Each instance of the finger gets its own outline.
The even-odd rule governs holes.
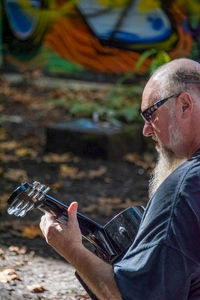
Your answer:
[[[40,226],[40,227],[43,233],[45,234],[47,230],[48,227],[53,224],[58,223],[55,217],[52,215],[48,213],[46,213],[41,217]]]
[[[72,221],[77,220],[77,215],[78,203],[76,202],[72,202],[69,207],[68,210],[68,214],[69,222]]]
[[[46,215],[43,215],[41,218],[40,223],[40,227],[41,229],[45,227],[46,221]]]

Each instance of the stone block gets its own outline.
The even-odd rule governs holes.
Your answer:
[[[114,160],[121,160],[125,154],[129,152],[140,152],[144,150],[144,140],[142,136],[142,124],[118,126],[112,126],[107,123],[98,123],[85,119],[73,120],[75,121],[57,123],[50,126],[46,129],[46,145],[45,150],[48,152],[54,152],[58,153],[71,152],[79,156],[84,155],[94,158],[100,158]]]

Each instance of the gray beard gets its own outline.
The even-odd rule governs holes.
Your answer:
[[[159,148],[158,156],[158,160],[156,165],[150,177],[149,186],[149,197],[151,198],[157,189],[164,180],[178,167],[187,159],[179,158],[175,157],[175,154],[168,150],[161,147]]]

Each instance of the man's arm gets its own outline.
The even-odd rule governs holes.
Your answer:
[[[113,267],[99,258],[83,246],[82,242],[82,238],[80,230],[77,219],[77,210],[78,204],[74,201],[70,206],[68,211],[68,215],[69,215],[67,224],[60,224],[52,215],[46,214],[42,217],[40,225],[42,231],[45,237],[48,244],[50,245],[73,266],[84,281],[93,292],[99,299],[106,300],[122,300],[120,294],[115,282],[114,277]]]

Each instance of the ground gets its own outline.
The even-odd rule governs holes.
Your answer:
[[[112,218],[115,214],[132,205],[146,205],[148,198],[148,183],[149,175],[154,165],[152,155],[147,154],[130,153],[120,161],[105,161],[100,158],[96,159],[75,156],[71,153],[58,154],[45,152],[45,128],[55,122],[66,121],[70,119],[67,108],[47,104],[48,100],[56,97],[60,97],[69,93],[77,93],[77,89],[71,88],[67,89],[47,86],[43,87],[35,85],[25,82],[16,85],[9,81],[2,78],[0,84],[0,139],[1,143],[0,154],[0,214],[1,218],[0,225],[0,300],[15,299],[64,299],[90,299],[74,276],[74,269],[49,247],[42,236],[38,226],[41,214],[39,211],[30,212],[25,218],[21,219],[10,216],[6,213],[7,200],[14,189],[23,182],[36,180],[51,187],[50,195],[67,204],[73,201],[79,201],[79,211],[99,223],[104,224]],[[85,89],[79,88],[78,92],[80,96],[95,97],[104,93],[104,89],[96,87],[92,89]]]

